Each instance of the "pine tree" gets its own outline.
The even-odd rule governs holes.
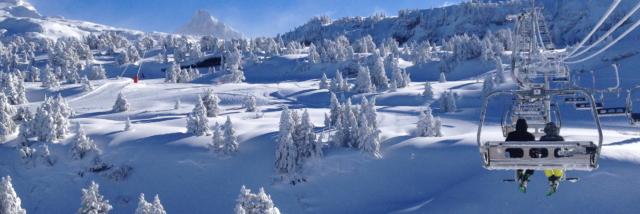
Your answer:
[[[433,89],[430,82],[427,81],[425,84],[424,90],[422,94],[422,95],[425,100],[429,100],[433,99],[434,93],[433,94]]]
[[[247,96],[245,99],[244,106],[242,107],[246,108],[246,111],[249,112],[255,112],[257,110],[256,103],[256,98],[253,96]]]
[[[371,77],[369,71],[369,69],[365,67],[360,67],[359,70],[357,78],[356,77],[355,91],[361,93],[370,93],[375,91],[375,89],[373,85],[372,86]]]
[[[80,214],[106,214],[113,209],[111,205],[110,205],[108,200],[105,200],[103,196],[99,193],[99,185],[92,181],[90,185],[87,189],[82,189],[82,201],[81,206],[77,213]]]
[[[15,133],[16,129],[17,128],[15,123],[12,118],[12,114],[16,112],[14,107],[9,104],[7,98],[4,93],[0,93],[0,142],[1,142],[5,141],[6,137],[11,134]]]
[[[135,214],[152,214],[153,209],[153,205],[145,200],[145,198],[144,193],[141,193],[139,197],[139,201],[138,206],[135,211]]]
[[[377,89],[382,90],[387,90],[389,87],[389,81],[385,71],[384,62],[383,58],[378,56],[377,58],[376,56],[374,63],[371,68],[371,78],[374,85]]]
[[[10,176],[2,177],[0,181],[0,213],[5,214],[26,214],[26,209],[22,208],[21,201],[14,189],[12,184],[12,180]]]
[[[209,135],[208,119],[206,115],[205,108],[201,98],[198,96],[197,103],[192,112],[188,115],[187,120],[187,132],[198,136]]]
[[[444,112],[451,113],[456,111],[457,109],[456,100],[455,96],[453,92],[444,92],[441,96],[439,101],[441,106],[441,110]]]
[[[221,150],[224,156],[225,155],[230,155],[237,152],[239,148],[239,144],[237,138],[233,125],[229,116],[227,116],[227,119],[224,125],[223,142],[223,144]]]
[[[177,100],[176,98],[176,101],[174,105],[174,110],[176,110],[180,109],[181,101],[179,97]]]
[[[132,130],[132,125],[131,121],[129,117],[127,117],[125,122],[125,126],[123,130],[125,131],[129,131]]]
[[[329,105],[330,111],[330,120],[332,125],[335,125],[340,118],[341,116],[341,105],[338,100],[336,96],[333,92],[331,92],[330,99],[330,107]]]
[[[245,186],[242,186],[237,200],[235,201],[237,202],[234,210],[236,214],[280,214],[279,210],[274,204],[271,198],[264,190],[264,188],[260,188],[259,192],[256,194],[251,193],[251,190],[246,188]]]
[[[420,118],[418,122],[417,123],[417,136],[424,137],[431,137],[435,136],[435,132],[434,119],[432,114],[432,110],[430,106],[426,106],[426,109],[420,113]]]
[[[366,97],[363,97],[361,102],[361,106],[360,111],[362,117],[366,117],[368,122],[367,126],[375,128],[377,128],[377,118],[376,103],[375,97],[370,101],[368,101]]]
[[[487,95],[494,90],[495,84],[494,79],[489,75],[485,76],[483,86],[483,87],[482,91],[485,96]]]
[[[155,195],[153,203],[148,202],[146,201],[143,193],[141,193],[139,197],[139,201],[138,206],[135,212],[135,214],[166,214],[166,210],[165,212],[163,205],[161,203],[158,195]]]
[[[330,116],[326,113],[324,115],[324,122],[323,120],[324,128],[326,129],[331,127],[331,120]]]
[[[358,142],[358,147],[359,149],[377,159],[382,157],[380,153],[380,136],[379,138],[380,131],[376,128],[371,127],[367,125],[369,123],[365,117],[359,117]]]
[[[87,77],[85,74],[81,80],[81,82],[83,89],[85,92],[89,92],[94,90],[94,87],[91,82]]]
[[[19,105],[24,104],[28,102],[26,96],[24,85],[24,79],[20,73],[8,73],[0,72],[0,93],[4,93],[7,98],[9,103],[13,105]]]
[[[281,114],[279,129],[278,140],[278,144],[276,152],[276,159],[275,164],[276,172],[284,176],[295,173],[298,167],[296,162],[297,158],[297,149],[294,143],[293,139],[292,134],[294,130],[294,122],[289,109],[285,107]]]
[[[329,87],[329,82],[327,81],[329,81],[325,73],[323,73],[322,77],[319,84],[319,89],[328,89]]]
[[[57,77],[55,73],[54,74],[50,67],[46,67],[43,74],[42,82],[42,86],[50,90],[54,90],[59,88],[60,86],[60,82]]]
[[[117,113],[118,112],[124,112],[129,110],[130,108],[130,106],[128,102],[122,93],[119,93],[116,101],[113,106],[113,110],[112,111]]]
[[[446,76],[444,72],[441,72],[440,75],[439,79],[439,83],[446,83],[447,81]]]
[[[440,137],[444,136],[442,132],[441,133],[442,122],[440,118],[441,117],[436,117],[435,120],[434,125],[435,137]]]
[[[222,149],[224,145],[224,140],[222,134],[222,127],[216,122],[213,128],[213,131],[212,144],[210,144],[210,150],[216,153],[222,153]]]
[[[405,76],[402,71],[399,64],[398,59],[393,59],[392,62],[391,66],[392,68],[392,77],[391,82],[396,85],[394,86],[397,88],[403,88],[407,85],[405,85],[406,81],[404,79]]]
[[[87,137],[85,132],[83,128],[78,124],[77,134],[73,142],[73,145],[71,149],[72,157],[77,160],[82,159],[89,153],[92,152],[99,154],[100,152],[93,140]]]
[[[53,166],[55,163],[55,161],[53,157],[51,157],[51,153],[47,144],[42,144],[41,147],[39,155],[43,163],[49,165],[49,166]]]
[[[358,111],[352,107],[351,99],[347,99],[346,103],[343,105],[342,112],[342,118],[343,122],[342,126],[343,130],[342,132],[344,135],[342,145],[346,147],[358,148],[358,140],[357,142],[358,134],[358,120],[356,116]]]
[[[217,117],[220,111],[219,103],[219,99],[211,89],[207,90],[207,91],[202,99],[202,101],[206,109],[207,114],[207,117]]]

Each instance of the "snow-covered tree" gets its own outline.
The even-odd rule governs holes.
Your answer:
[[[312,43],[309,47],[308,59],[310,63],[315,63],[313,64],[320,62],[320,56],[315,45]]]
[[[202,98],[202,101],[206,109],[207,116],[210,117],[217,117],[220,111],[219,103],[219,99],[211,89],[207,90],[207,91]]]
[[[166,214],[166,210],[165,212],[163,205],[161,203],[158,195],[155,195],[154,200],[152,203],[146,201],[143,193],[141,193],[139,197],[139,201],[137,209],[135,210],[135,214]]]
[[[338,69],[334,78],[331,82],[330,86],[330,90],[335,93],[342,92],[347,92],[349,91],[349,87],[347,82],[343,78],[342,74]]]
[[[295,125],[297,126],[294,129],[294,133],[293,137],[294,141],[297,145],[298,149],[298,161],[301,165],[305,163],[308,159],[319,158],[323,156],[322,149],[322,144],[318,139],[314,131],[315,126],[311,121],[310,116],[307,110],[305,110],[302,115],[300,123]]]
[[[210,145],[210,150],[216,153],[221,153],[221,151],[224,145],[224,139],[222,135],[222,131],[223,127],[220,126],[219,123],[216,122],[214,126],[212,131],[213,131],[212,143]]]
[[[0,93],[4,93],[7,98],[9,103],[13,105],[18,105],[28,103],[24,86],[24,81],[20,73],[8,73],[0,72]]]
[[[0,181],[0,213],[5,214],[26,214],[26,210],[21,206],[21,200],[18,196],[13,187],[11,176],[7,176],[2,178]]]
[[[377,119],[376,102],[375,97],[370,101],[365,97],[363,97],[361,101],[360,112],[360,116],[362,117],[366,117],[368,122],[367,125],[368,126],[373,128],[377,128]]]
[[[434,118],[432,114],[432,110],[430,106],[428,105],[425,110],[420,113],[420,118],[418,122],[417,123],[417,133],[416,131],[417,136],[422,137],[431,137],[436,136],[436,131],[434,122]]]
[[[435,138],[436,137],[440,137],[444,136],[441,130],[442,126],[442,122],[440,118],[441,117],[436,117],[434,123]]]
[[[329,87],[329,82],[327,81],[329,81],[325,73],[323,73],[323,75],[319,83],[319,89],[328,89]]]
[[[112,111],[115,112],[124,112],[129,110],[130,108],[130,106],[124,95],[121,93],[119,93],[117,98],[113,106]]]
[[[113,208],[109,203],[109,201],[104,199],[104,197],[99,192],[99,185],[92,181],[90,185],[87,189],[82,189],[82,201],[81,206],[77,213],[80,214],[106,214],[110,212]]]
[[[257,109],[256,98],[253,96],[247,96],[245,99],[243,106],[246,110],[248,112],[255,112]]]
[[[494,78],[491,77],[491,75],[486,75],[484,79],[482,92],[483,92],[484,95],[486,95],[492,91],[494,90],[495,85]]]
[[[330,107],[329,105],[330,111],[330,118],[331,124],[333,127],[340,118],[341,114],[341,105],[338,100],[336,96],[333,92],[331,92],[330,99]]]
[[[127,117],[125,123],[125,125],[123,131],[128,131],[132,130],[132,125],[131,121],[129,117]]]
[[[170,83],[178,83],[179,76],[181,72],[180,66],[177,64],[173,63],[171,66],[166,69],[165,74],[165,82]]]
[[[221,149],[220,147],[220,152],[224,155],[230,155],[236,153],[239,149],[239,145],[237,137],[231,120],[229,116],[228,115],[225,123],[223,127],[224,130],[223,135],[223,143]]]
[[[232,68],[229,70],[229,74],[225,75],[224,82],[229,83],[240,83],[244,81],[245,81],[245,79],[244,72],[241,70],[237,68]]]
[[[44,164],[51,166],[52,166],[55,164],[55,160],[51,155],[51,153],[49,149],[48,144],[42,144],[40,148],[39,155],[39,156]]]
[[[252,191],[244,186],[242,186],[237,200],[236,201],[236,205],[234,210],[236,214],[280,214],[279,210],[274,204],[270,196],[264,190],[264,188],[260,188],[259,192],[256,194],[250,192]]]
[[[29,124],[29,134],[36,136],[40,142],[53,142],[60,139],[63,139],[68,132],[69,123],[69,119],[73,114],[73,112],[66,101],[59,95],[55,98],[46,97],[45,100],[37,110],[33,120]]]
[[[368,68],[364,67],[360,67],[359,70],[356,80],[356,82],[354,90],[355,92],[364,93],[370,93],[375,91],[375,87],[372,85],[370,73]]]
[[[174,105],[174,110],[176,110],[180,109],[181,103],[181,101],[179,97],[177,100],[176,98],[176,101]]]
[[[97,147],[93,140],[87,137],[85,132],[83,128],[78,123],[77,133],[75,138],[73,141],[71,151],[73,159],[80,160],[78,159],[82,159],[88,154],[94,152],[98,154],[101,152]]]
[[[5,140],[6,136],[10,135],[14,133],[15,133],[17,127],[14,121],[13,120],[12,116],[16,111],[14,107],[9,104],[8,99],[4,94],[5,93],[0,93],[0,142],[6,141]]]
[[[442,72],[440,73],[439,82],[442,83],[446,83],[447,81],[446,76],[444,72]]]
[[[279,129],[278,140],[278,144],[276,152],[276,159],[275,164],[276,172],[282,175],[282,176],[286,176],[297,172],[298,166],[296,161],[297,159],[297,150],[296,145],[293,140],[294,122],[289,109],[285,107],[281,114]]]
[[[441,96],[439,101],[440,103],[441,111],[449,113],[454,112],[457,110],[456,99],[455,94],[452,92],[444,92]]]
[[[188,115],[187,120],[187,132],[198,136],[208,135],[209,133],[208,119],[206,115],[206,110],[203,103],[201,98],[198,96],[197,103],[192,112]]]
[[[381,90],[385,90],[389,88],[389,81],[385,70],[384,61],[382,57],[375,57],[373,65],[371,67],[371,77],[373,84],[377,89]]]
[[[425,86],[422,95],[423,96],[425,100],[429,100],[433,99],[434,94],[433,89],[430,82],[427,81],[425,84]]]
[[[83,89],[85,92],[89,92],[94,90],[94,87],[90,80],[86,77],[88,76],[83,76],[83,78],[81,78],[81,82]]]
[[[102,65],[96,65],[98,66],[93,66],[87,67],[85,75],[89,80],[95,80],[106,79],[106,71]]]
[[[44,70],[44,72],[42,74],[43,77],[41,78],[42,84],[43,87],[48,89],[50,90],[54,90],[59,88],[60,86],[60,82],[58,78],[51,68],[50,67],[46,67]]]
[[[379,129],[368,126],[369,122],[367,121],[367,117],[359,117],[359,127],[357,135],[358,139],[358,145],[359,149],[377,159],[381,158],[380,147],[380,131]]]
[[[395,84],[395,87],[399,88],[403,88],[407,86],[407,80],[404,78],[408,76],[400,67],[398,59],[393,59],[391,64],[392,72],[392,77],[391,82]]]

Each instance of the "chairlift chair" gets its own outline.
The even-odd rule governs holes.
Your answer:
[[[504,90],[491,92],[484,98],[477,135],[477,142],[481,156],[483,167],[489,170],[513,170],[523,169],[538,170],[559,169],[571,170],[590,171],[597,169],[600,152],[602,147],[603,137],[600,121],[597,112],[595,99],[587,90],[576,88],[574,89],[556,89],[546,90],[542,89],[524,90]],[[557,96],[569,92],[573,92],[583,94],[589,101],[598,134],[598,141],[574,141],[544,142],[534,141],[528,142],[484,141],[482,137],[482,133],[486,115],[488,103],[491,97],[502,95],[533,97]]]
[[[633,107],[633,103],[639,101],[638,99],[634,99],[633,96],[636,93],[640,90],[640,85],[639,85],[632,88],[628,91],[626,107],[627,113],[626,113],[628,118],[631,125],[640,125],[640,112],[634,112]]]

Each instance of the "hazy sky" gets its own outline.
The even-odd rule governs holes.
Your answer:
[[[66,18],[84,20],[115,26],[147,31],[173,32],[183,24],[189,21],[198,9],[206,10],[214,16],[250,37],[259,36],[272,36],[278,33],[284,33],[304,23],[314,16],[319,15],[328,15],[334,18],[349,16],[367,16],[377,12],[383,12],[389,15],[396,15],[398,10],[409,8],[426,8],[437,7],[458,2],[462,0],[29,0],[43,15],[52,16],[62,16]]]

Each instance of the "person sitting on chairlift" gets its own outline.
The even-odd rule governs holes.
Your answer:
[[[564,169],[549,169],[543,171],[548,179],[550,187],[550,190],[547,195],[549,196],[555,193],[558,187],[561,180],[564,176]],[[540,138],[540,141],[564,141],[564,138],[559,135],[559,128],[552,122],[546,124],[544,131],[545,135]],[[560,156],[558,153],[559,149],[554,150],[554,156],[558,157]]]
[[[525,119],[518,119],[516,123],[516,130],[512,132],[508,133],[507,137],[505,141],[509,142],[510,141],[535,141],[535,136],[528,132],[528,125]],[[516,171],[516,176],[520,191],[526,194],[526,190],[529,179],[534,173],[534,171],[529,169],[520,169]],[[524,155],[524,150],[517,148],[510,148],[506,150],[510,158],[522,158]]]

